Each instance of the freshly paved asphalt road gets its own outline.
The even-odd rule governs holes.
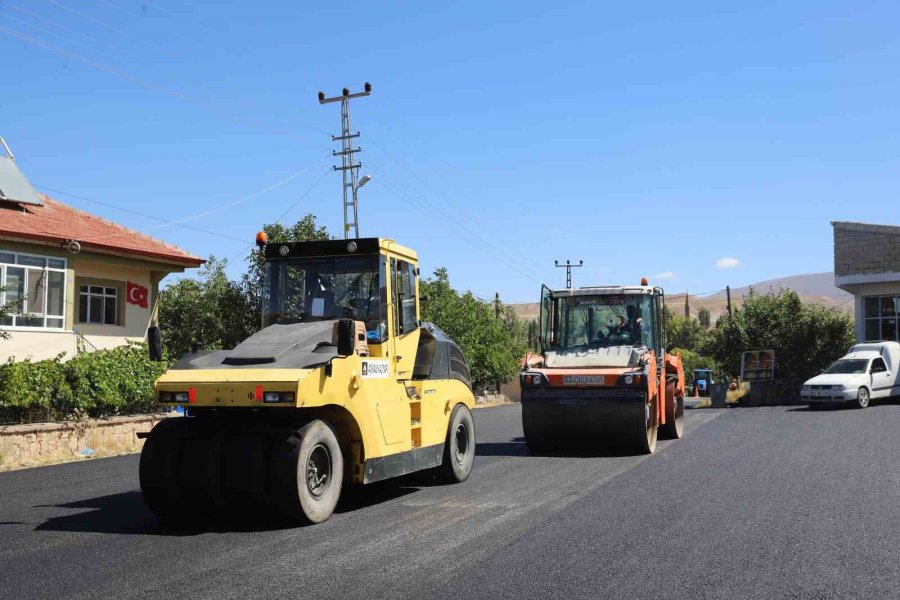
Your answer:
[[[193,531],[166,529],[144,506],[137,488],[137,457],[124,457],[0,474],[0,598],[391,598],[679,598],[899,598],[900,587],[900,405],[888,404],[855,411],[809,411],[802,407],[688,411],[686,437],[678,442],[661,442],[654,456],[587,457],[529,456],[522,442],[518,405],[476,411],[478,455],[472,479],[458,486],[435,486],[408,480],[347,495],[332,519],[315,527],[223,527]]]

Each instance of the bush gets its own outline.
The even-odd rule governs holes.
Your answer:
[[[715,373],[717,381],[721,380],[721,374],[717,363],[714,358],[707,356],[703,356],[694,351],[678,348],[674,348],[668,352],[671,354],[681,354],[686,381],[690,381],[695,369],[712,369]]]
[[[125,345],[111,349],[79,354],[67,362],[62,362],[63,354],[51,360],[8,362],[0,367],[0,422],[29,422],[39,420],[66,420],[82,415],[97,417],[152,411],[155,407],[154,382],[167,368],[166,362],[156,363],[150,360],[146,344],[131,342]]]
[[[789,289],[759,295],[752,290],[744,300],[742,308],[731,317],[726,315],[717,322],[704,349],[706,353],[714,357],[729,376],[739,375],[742,351],[774,349],[776,377],[795,387],[819,373],[833,361],[842,356],[855,341],[853,318],[837,309],[802,303],[798,295]]]
[[[71,401],[72,391],[66,378],[65,365],[61,362],[62,354],[53,359],[33,362],[29,360],[15,362],[11,359],[0,367],[0,407],[12,409],[53,409],[59,403],[67,404]]]

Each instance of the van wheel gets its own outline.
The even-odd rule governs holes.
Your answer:
[[[870,403],[870,394],[869,390],[865,387],[860,387],[858,393],[856,403],[858,408],[867,408]]]
[[[465,481],[472,471],[476,447],[474,421],[471,413],[467,406],[459,404],[454,409],[451,415],[444,447],[442,464],[437,469],[438,478],[447,483],[457,483]]]
[[[274,446],[272,453],[272,495],[281,512],[291,520],[319,524],[329,518],[336,507],[341,491],[343,475],[343,459],[338,441],[331,427],[323,420],[314,420],[297,431],[292,431]]]

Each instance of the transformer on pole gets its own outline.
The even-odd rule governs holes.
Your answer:
[[[366,179],[360,184],[358,170],[362,165],[358,162],[354,163],[353,154],[361,152],[361,147],[353,147],[352,140],[360,136],[360,132],[351,133],[350,106],[350,99],[371,95],[371,83],[365,82],[364,91],[351,94],[348,88],[344,88],[340,96],[326,98],[324,92],[319,92],[317,97],[321,105],[341,101],[342,132],[340,136],[332,136],[333,141],[341,140],[341,151],[333,151],[333,156],[341,156],[342,162],[341,166],[334,166],[333,169],[342,171],[343,185],[344,235],[345,239],[351,238],[350,232],[353,231],[352,238],[359,238],[357,190],[371,178]]]

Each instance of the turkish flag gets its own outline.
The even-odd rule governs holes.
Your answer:
[[[148,288],[128,281],[127,284],[127,303],[134,304],[142,308],[148,308]]]

